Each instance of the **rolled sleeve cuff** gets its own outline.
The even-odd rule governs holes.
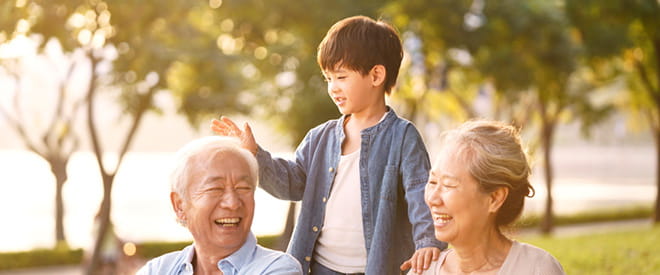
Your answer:
[[[436,240],[438,239],[432,238],[423,238],[423,239],[415,241],[415,249],[417,250],[421,248],[430,247],[436,247],[442,250],[446,249],[448,247],[447,243]]]

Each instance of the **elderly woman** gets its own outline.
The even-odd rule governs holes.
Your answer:
[[[190,142],[178,152],[178,162],[172,176],[172,188],[170,199],[178,221],[190,231],[194,242],[180,251],[169,253],[150,261],[136,274],[302,274],[300,264],[290,255],[261,247],[256,243],[256,239],[250,230],[254,213],[254,193],[257,186],[258,168],[256,158],[248,151],[241,148],[237,140],[225,137],[206,137]]]
[[[431,211],[437,240],[448,242],[453,249],[443,251],[438,259],[422,274],[564,274],[563,269],[558,261],[549,253],[537,247],[509,239],[502,232],[502,228],[511,224],[521,214],[526,196],[533,196],[534,190],[529,182],[530,168],[525,154],[521,146],[518,130],[508,125],[491,121],[472,121],[464,124],[457,129],[443,133],[441,152],[431,171],[425,192],[425,200]]]

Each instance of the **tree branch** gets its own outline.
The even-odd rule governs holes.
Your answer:
[[[20,136],[24,143],[27,148],[31,151],[41,156],[48,156],[40,150],[36,144],[32,142],[28,135],[26,130],[21,122],[20,110],[20,106],[18,98],[18,94],[20,94],[22,90],[21,89],[20,82],[17,74],[13,71],[7,70],[7,72],[12,79],[13,79],[15,83],[15,92],[13,100],[14,110],[15,108],[16,117],[12,117],[6,109],[0,104],[0,115],[4,116],[6,120],[10,126]]]
[[[102,150],[97,131],[94,124],[94,102],[96,91],[96,81],[95,72],[98,61],[96,59],[90,51],[86,52],[86,56],[90,59],[90,67],[91,74],[88,87],[87,88],[87,116],[88,114],[87,124],[89,132],[93,150],[96,156],[96,158],[102,177],[109,174],[108,173],[105,168],[104,163],[102,159],[103,150]]]
[[[139,104],[134,116],[133,122],[124,142],[121,148],[117,164],[117,169],[119,168],[121,163],[131,144],[139,126],[142,118],[151,105],[152,99],[157,89],[153,87],[145,94],[140,96]]]
[[[637,69],[641,78],[643,86],[645,89],[649,94],[653,100],[655,105],[656,105],[656,108],[660,109],[660,91],[659,91],[655,89],[654,88],[648,75],[648,73],[643,63],[639,60],[635,59],[635,66]]]

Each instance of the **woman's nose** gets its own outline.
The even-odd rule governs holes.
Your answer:
[[[436,206],[442,204],[442,200],[440,194],[440,190],[434,186],[428,183],[425,189],[425,193],[424,197],[427,204],[427,205],[432,206]]]

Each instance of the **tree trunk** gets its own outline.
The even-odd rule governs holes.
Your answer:
[[[284,251],[287,249],[290,240],[293,232],[295,220],[295,212],[296,202],[290,202],[288,211],[287,218],[284,230],[280,237],[279,237],[274,249]]]
[[[545,211],[541,224],[541,232],[544,234],[550,234],[553,230],[554,226],[553,209],[552,184],[553,184],[553,169],[551,159],[552,145],[555,123],[548,118],[543,113],[541,137],[542,142],[544,163],[544,176],[546,184],[547,194],[546,198]]]
[[[111,200],[111,192],[114,175],[102,175],[103,178],[104,194],[96,222],[98,223],[98,229],[91,259],[90,260],[85,271],[85,275],[102,274],[112,274],[116,266],[116,261],[112,261],[102,264],[106,264],[106,272],[101,273],[101,250],[103,249],[104,241],[106,238],[115,236],[108,236],[108,234],[112,234],[109,229],[112,225],[110,218]]]
[[[64,208],[62,192],[64,184],[68,178],[66,168],[68,161],[69,160],[65,159],[53,158],[55,159],[48,159],[51,169],[56,181],[55,212],[55,227],[56,243],[56,247],[64,247],[68,246],[64,232],[63,215],[64,217]]]
[[[656,198],[654,215],[653,222],[656,224],[660,224],[660,127],[654,128],[654,136],[656,152]]]

